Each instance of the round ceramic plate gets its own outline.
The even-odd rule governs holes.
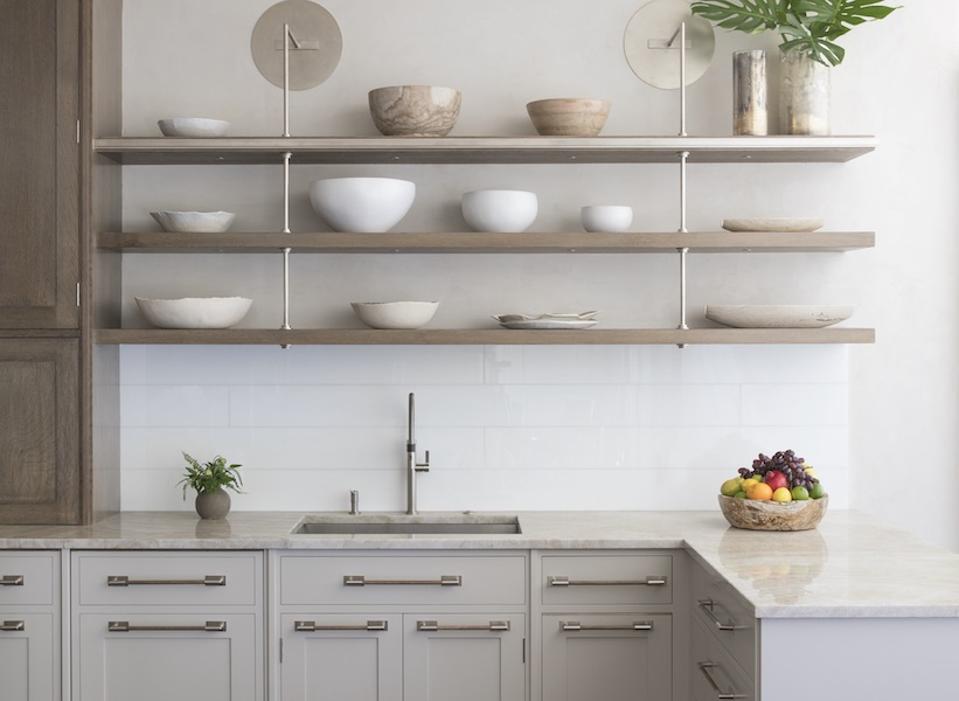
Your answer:
[[[597,325],[599,322],[595,320],[568,320],[546,319],[538,319],[534,320],[521,320],[500,322],[502,326],[508,329],[519,330],[547,330],[570,329],[587,329]]]
[[[706,318],[726,326],[737,328],[823,328],[837,324],[849,318],[855,310],[850,306],[800,305],[707,305],[705,311]]]
[[[723,229],[734,232],[814,232],[823,227],[824,223],[822,219],[816,218],[737,218],[733,219],[724,219],[722,225]]]

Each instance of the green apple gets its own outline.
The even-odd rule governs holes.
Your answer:
[[[821,482],[815,482],[810,492],[810,496],[814,499],[819,499],[827,495]]]
[[[810,496],[809,491],[803,486],[797,486],[792,488],[791,493],[793,500],[798,501],[802,501],[809,500]]]

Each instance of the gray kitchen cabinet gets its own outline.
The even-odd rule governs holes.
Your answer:
[[[285,701],[403,701],[403,642],[402,615],[357,614],[317,614],[291,614],[282,616],[283,646],[280,676],[281,696]]]
[[[0,552],[0,697],[5,701],[54,701],[61,698],[60,651],[59,552]]]
[[[526,619],[524,615],[487,613],[471,614],[416,613],[404,615],[405,699],[422,701],[526,701],[526,657],[525,642]]]
[[[77,622],[75,660],[76,700],[82,701],[257,701],[263,697],[258,691],[262,678],[258,668],[256,617],[252,614],[235,614],[186,611],[163,613],[120,611],[110,613],[80,613]]]
[[[671,650],[672,642],[671,615],[628,613],[624,614],[571,614],[543,616],[541,636],[542,652],[542,699],[552,701],[661,701],[672,698]]]

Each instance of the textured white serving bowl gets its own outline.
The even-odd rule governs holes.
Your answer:
[[[357,317],[366,325],[376,329],[417,329],[423,327],[431,321],[439,306],[439,302],[411,301],[397,301],[393,302],[353,302],[351,305]]]
[[[516,190],[480,190],[466,193],[462,197],[462,213],[468,225],[475,230],[482,232],[517,233],[527,230],[534,222],[538,213],[538,200],[535,193]]]
[[[248,312],[252,304],[252,299],[239,297],[210,298],[150,299],[135,297],[136,303],[147,320],[153,325],[160,328],[181,329],[220,329],[232,327],[240,322]]]
[[[236,215],[231,212],[220,211],[212,212],[180,211],[157,211],[149,213],[166,232],[195,233],[219,233],[227,231],[233,223]]]
[[[598,233],[619,233],[627,231],[633,223],[633,210],[630,206],[608,205],[596,205],[581,207],[581,215],[583,226],[587,232]]]
[[[798,305],[707,305],[705,309],[706,318],[724,325],[737,328],[822,328],[834,325],[846,320],[853,314],[854,308],[850,306]]]
[[[158,125],[164,136],[188,138],[208,138],[225,136],[230,126],[230,122],[216,119],[197,117],[174,117],[172,118],[159,120]]]
[[[415,199],[417,186],[412,182],[399,179],[376,177],[347,177],[320,180],[313,182],[310,189],[310,200],[315,211],[334,231],[356,233],[379,233],[388,231],[398,224],[409,211]]]

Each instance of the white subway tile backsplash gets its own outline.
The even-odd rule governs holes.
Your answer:
[[[417,392],[418,448],[431,450],[433,470],[420,476],[421,509],[714,509],[717,485],[758,454],[792,447],[818,467],[836,508],[848,504],[847,361],[844,349],[775,347],[569,347],[365,347],[276,349],[256,347],[133,347],[121,349],[122,503],[124,509],[191,509],[192,499],[182,503],[174,486],[182,471],[181,449],[207,460],[219,453],[243,465],[247,493],[233,497],[235,509],[278,510],[344,510],[349,489],[360,489],[366,510],[395,510],[403,508],[407,392]]]

